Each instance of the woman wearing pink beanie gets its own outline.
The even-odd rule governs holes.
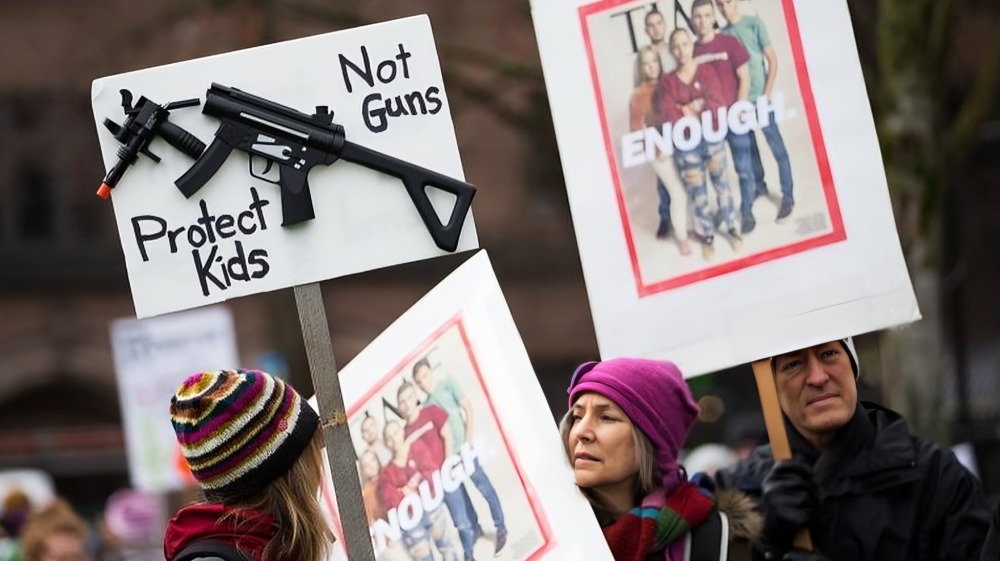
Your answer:
[[[577,484],[590,501],[616,561],[680,561],[700,559],[750,559],[750,541],[759,532],[761,521],[748,498],[735,490],[713,496],[710,482],[701,486],[689,481],[677,458],[699,410],[679,369],[671,362],[622,358],[599,362],[589,362],[576,369],[569,387],[569,410],[560,424],[562,438]]]

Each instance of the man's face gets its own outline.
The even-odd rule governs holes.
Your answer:
[[[433,381],[431,373],[431,369],[427,366],[420,366],[414,374],[414,382],[425,392],[430,394],[433,389]]]
[[[375,420],[371,417],[368,417],[362,421],[361,428],[362,436],[366,443],[370,445],[375,443],[378,437],[378,432]]]
[[[400,411],[406,419],[411,419],[417,415],[418,411],[418,404],[416,392],[412,387],[406,387],[399,392],[398,397],[398,407]]]
[[[716,0],[716,3],[720,12],[727,21],[731,23],[734,21],[739,19],[739,13],[738,0]]]
[[[796,428],[810,443],[821,449],[828,447],[839,429],[847,424],[854,414],[857,403],[857,388],[848,352],[838,340],[777,356],[774,360],[775,378],[779,402],[785,414]]]
[[[691,20],[691,24],[695,32],[699,38],[709,37],[714,34],[714,27],[716,18],[714,9],[711,4],[704,4],[695,8],[692,14]]]
[[[665,20],[659,12],[650,12],[645,19],[645,31],[653,44],[658,44],[664,41],[666,30]]]

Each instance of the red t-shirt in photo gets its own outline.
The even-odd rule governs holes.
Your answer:
[[[710,65],[715,72],[721,87],[722,99],[725,106],[730,106],[737,101],[738,91],[738,79],[736,73],[737,68],[749,61],[749,54],[737,38],[719,32],[709,43],[696,42],[694,46],[694,56],[699,65]]]
[[[713,116],[713,122],[717,124],[717,109],[725,105],[721,86],[716,74],[710,65],[699,65],[690,83],[684,83],[675,71],[662,77],[657,93],[656,100],[658,104],[658,113],[662,115],[666,122],[674,123],[684,115],[681,107],[699,99],[703,99],[703,106],[700,112],[710,111]]]
[[[429,479],[432,472],[440,468],[440,462],[435,463],[431,453],[422,441],[419,439],[410,445],[409,456],[404,466],[400,466],[391,461],[383,467],[379,475],[378,494],[382,501],[383,508],[390,509],[398,507],[404,496],[403,489],[415,473],[420,473],[423,479]]]
[[[423,442],[435,463],[435,469],[440,468],[445,458],[445,443],[440,433],[441,429],[448,421],[448,413],[439,406],[431,404],[422,407],[416,418],[405,426],[404,431],[405,436],[409,437],[415,431],[430,424],[429,430],[425,431],[416,441]]]

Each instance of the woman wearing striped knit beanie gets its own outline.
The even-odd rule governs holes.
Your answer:
[[[207,500],[180,509],[170,521],[164,537],[164,551],[167,561],[212,556],[225,558],[238,552],[242,558],[252,561],[317,561],[324,558],[333,539],[316,498],[322,475],[322,440],[317,413],[292,387],[264,372],[248,370],[225,370],[195,374],[185,379],[170,401],[170,416],[180,448]]]
[[[683,561],[687,559],[747,559],[751,555],[750,541],[760,529],[760,517],[747,497],[735,491],[726,491],[714,496],[708,478],[689,481],[677,459],[699,410],[679,369],[671,362],[622,358],[583,364],[574,373],[569,389],[569,410],[560,423],[563,444],[577,484],[590,501],[616,561]]]

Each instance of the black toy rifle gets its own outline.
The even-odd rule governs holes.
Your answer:
[[[191,197],[212,177],[235,148],[251,155],[250,173],[254,178],[280,185],[283,227],[315,218],[307,177],[314,165],[330,165],[340,158],[400,178],[437,247],[450,251],[456,250],[462,226],[476,189],[467,183],[370,149],[346,140],[344,126],[333,123],[333,114],[324,106],[317,106],[315,114],[309,115],[260,97],[232,88],[213,83],[207,92],[203,113],[217,118],[222,122],[215,134],[215,138],[204,153],[186,173],[175,182],[185,196]],[[429,185],[457,196],[448,223],[441,224],[425,191]],[[265,175],[276,162],[280,168],[277,181],[255,174],[253,167],[253,155],[266,159]]]
[[[133,108],[132,103],[132,93],[128,90],[123,88],[120,92],[126,118],[121,126],[107,118],[102,122],[122,146],[117,150],[118,161],[107,174],[97,192],[98,196],[106,199],[130,166],[136,162],[139,153],[144,154],[155,162],[159,162],[160,158],[148,150],[152,139],[159,136],[183,153],[197,160],[205,149],[205,144],[184,129],[168,121],[170,110],[200,105],[198,98],[173,102],[161,106],[143,96]]]

